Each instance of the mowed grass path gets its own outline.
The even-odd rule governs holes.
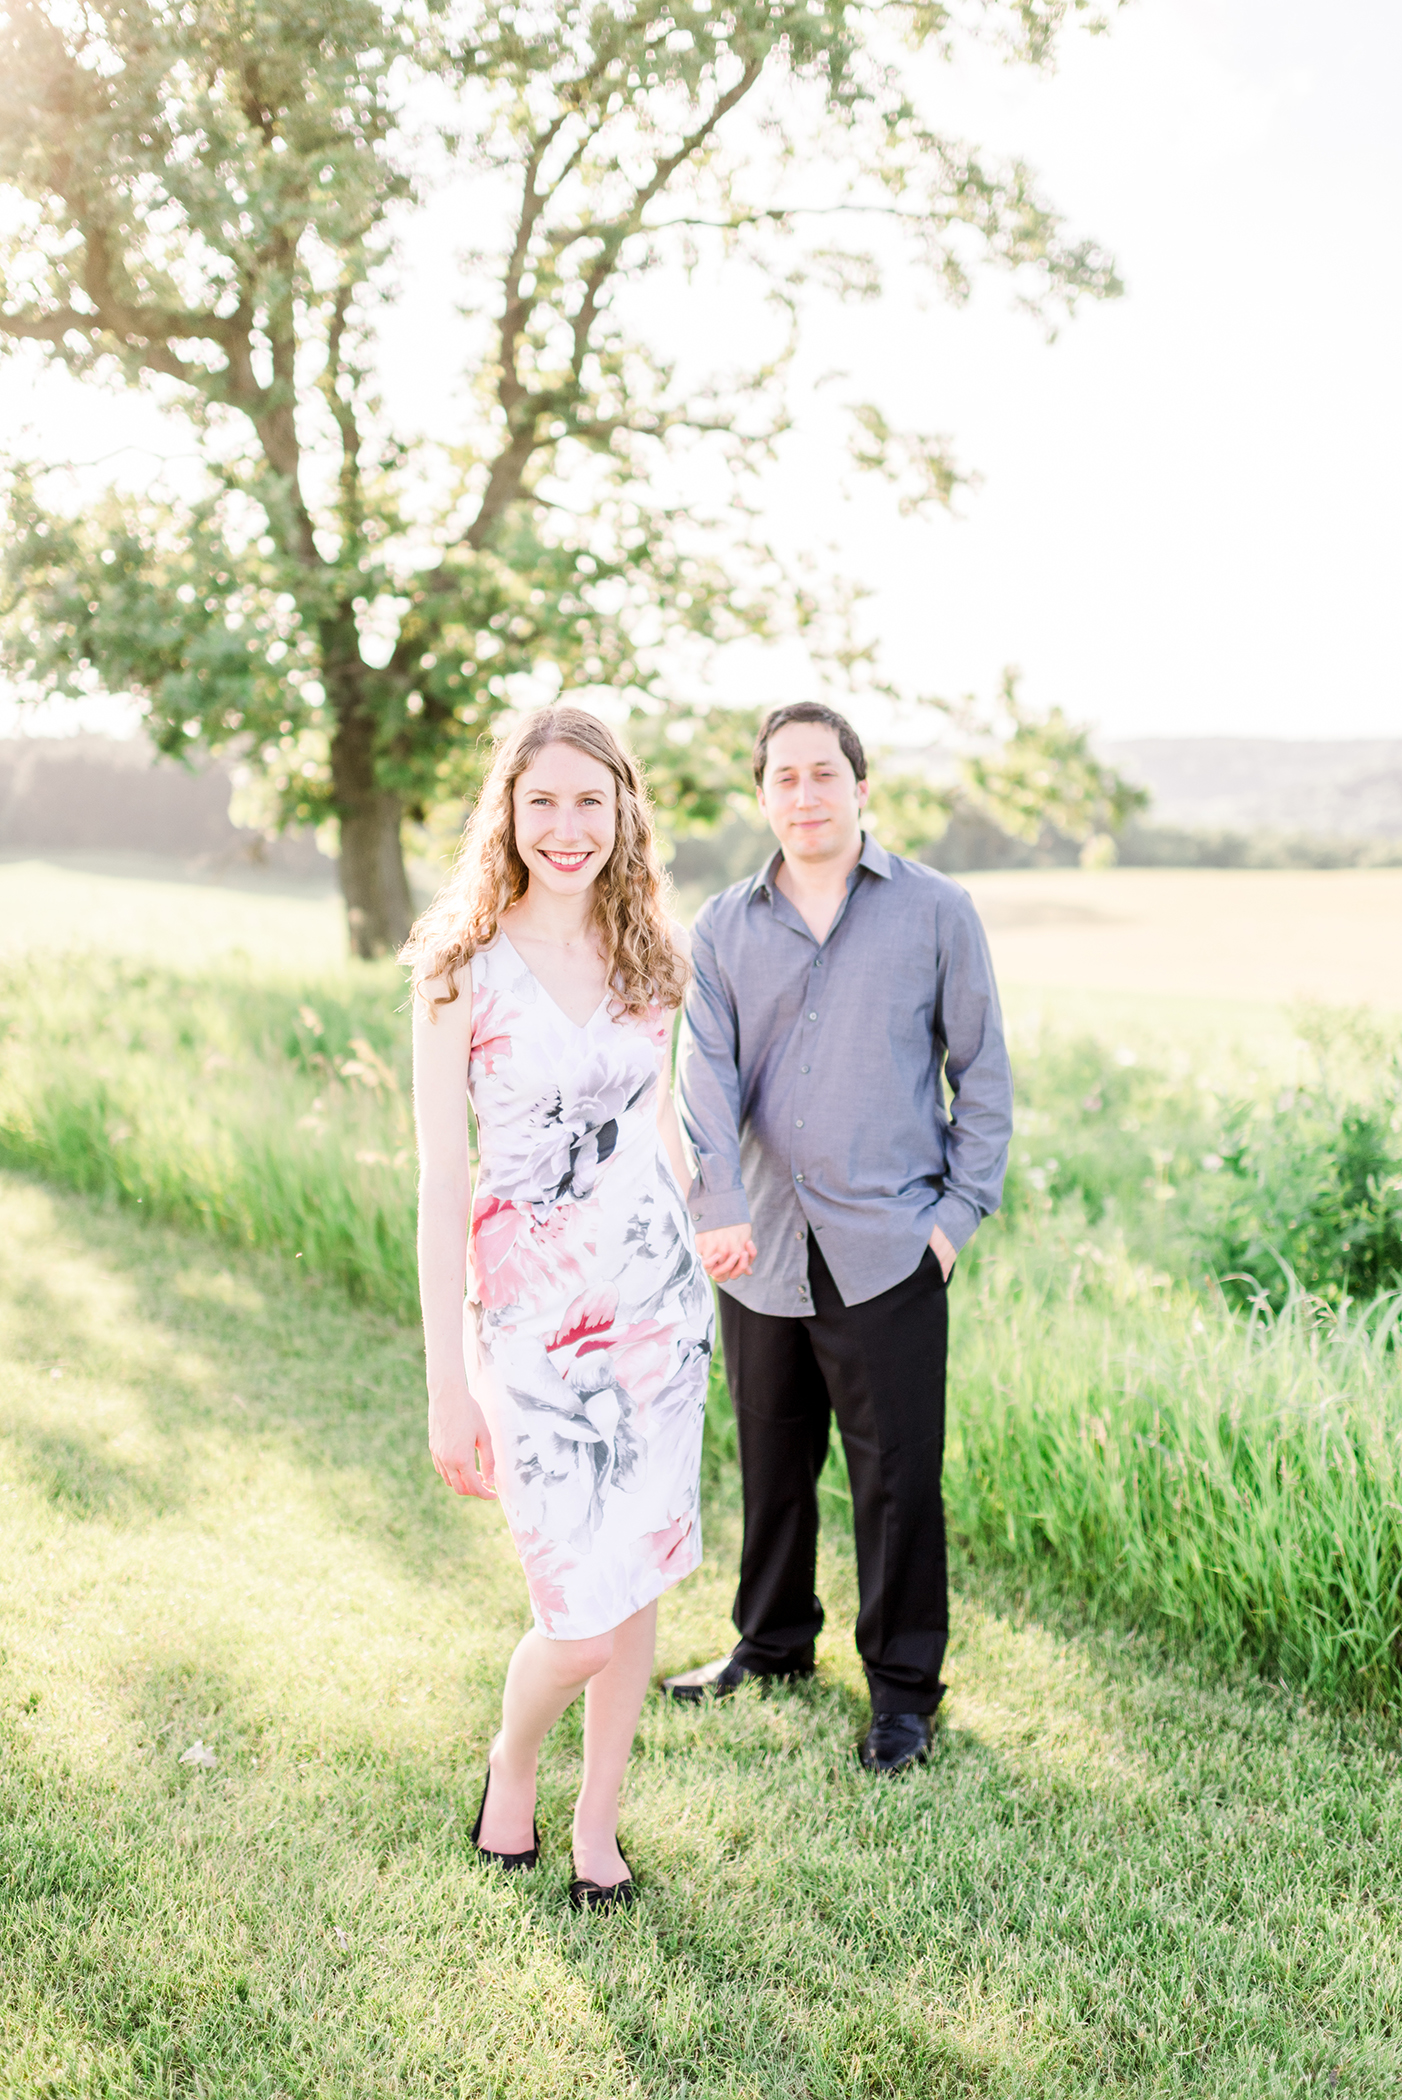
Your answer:
[[[1053,1630],[960,1573],[946,1719],[932,1767],[897,1782],[872,1782],[853,1756],[864,1709],[850,1639],[851,1555],[834,1524],[823,1577],[832,1617],[818,1684],[697,1716],[649,1704],[626,1797],[624,1836],[646,1892],[635,1913],[611,1920],[573,1918],[564,1902],[578,1725],[561,1724],[544,1765],[542,1869],[509,1881],[478,1868],[467,1847],[505,1654],[526,1617],[521,1580],[497,1515],[447,1497],[424,1458],[417,1339],[277,1260],[249,1258],[12,1179],[0,1179],[0,2091],[7,2095],[402,2096],[841,2096],[1387,2093],[1402,2082],[1402,1805],[1395,1728],[1327,1720],[1268,1688],[1200,1677],[1135,1644]],[[733,1479],[717,1469],[709,1491],[707,1569],[664,1603],[660,1662],[690,1663],[724,1642],[736,1539]],[[179,1761],[199,1741],[218,1759],[211,1769]]]

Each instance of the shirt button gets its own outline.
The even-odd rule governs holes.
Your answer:
[[[795,1118],[795,1127],[801,1129],[804,1125],[804,1119],[800,1118]]]
[[[807,1017],[810,1022],[815,1022],[818,1018],[818,1012],[810,1010]]]
[[[800,1066],[801,1074],[806,1075],[810,1072],[810,1068],[806,1063]]]
[[[800,1173],[795,1175],[795,1180],[799,1183],[803,1183],[805,1179],[804,1174]]]
[[[800,1242],[804,1239],[805,1235],[803,1231],[797,1231],[795,1234],[795,1239]]]

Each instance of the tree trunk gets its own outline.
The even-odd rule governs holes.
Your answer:
[[[376,789],[360,805],[344,808],[340,823],[340,872],[352,954],[368,959],[396,952],[408,936],[414,914],[403,859],[400,828],[402,808],[400,798],[391,792]]]
[[[369,959],[396,952],[410,932],[413,914],[401,843],[402,798],[375,783],[372,722],[360,710],[339,720],[331,751],[333,783],[340,819],[340,881],[346,908],[351,953]]]

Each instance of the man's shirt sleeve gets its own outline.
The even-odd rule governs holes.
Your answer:
[[[737,1018],[718,969],[711,933],[709,912],[704,906],[692,931],[692,980],[687,996],[679,1051],[678,1074],[681,1117],[696,1169],[687,1204],[698,1231],[749,1223],[750,1212],[740,1173],[740,1095]]]
[[[1001,1198],[1012,1131],[1012,1081],[991,959],[983,930],[971,901],[963,896],[956,911],[949,913],[941,932],[935,1016],[936,1033],[945,1050],[945,1076],[951,1096],[944,1186],[932,1218],[958,1252],[968,1243],[982,1218],[997,1209]]]

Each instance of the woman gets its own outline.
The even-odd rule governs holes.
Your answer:
[[[687,1183],[670,1084],[671,1021],[689,975],[679,930],[667,922],[645,791],[635,764],[599,719],[563,705],[536,713],[498,750],[450,880],[403,950],[414,970],[415,1097],[420,1163],[419,1269],[426,1342],[430,1448],[437,1472],[458,1494],[500,1499],[527,1578],[534,1623],[512,1655],[473,1843],[508,1869],[534,1866],[539,1842],[534,1820],[537,1757],[546,1732],[584,1690],[584,1775],[573,1823],[574,1906],[605,1909],[632,1901],[633,1881],[617,1842],[618,1796],[653,1661],[657,1597],[700,1564],[699,1461],[712,1332],[712,1304],[681,1192]],[[469,1182],[468,1096],[477,1117],[480,1161],[475,1197]]]

